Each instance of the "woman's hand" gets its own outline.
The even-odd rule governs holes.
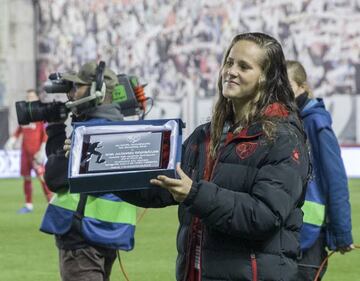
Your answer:
[[[159,175],[156,179],[152,179],[151,178],[150,183],[166,189],[171,193],[175,201],[179,202],[183,202],[186,198],[190,191],[192,185],[192,181],[184,172],[180,167],[180,163],[177,163],[176,168],[177,173],[180,177],[180,179],[169,178],[169,177],[163,175]]]

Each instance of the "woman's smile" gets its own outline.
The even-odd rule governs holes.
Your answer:
[[[228,86],[240,86],[240,83],[234,80],[228,79],[229,80],[225,80],[225,84]]]

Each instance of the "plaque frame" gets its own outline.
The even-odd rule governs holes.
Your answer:
[[[124,171],[131,171],[167,168],[169,160],[163,163],[164,158],[162,148],[166,143],[164,142],[169,141],[170,131],[155,132],[132,132],[110,133],[101,134],[97,133],[93,134],[87,134],[83,135],[83,140],[79,174]],[[105,146],[110,146],[105,141],[109,141],[109,138],[114,138],[118,141],[112,141],[113,147],[111,151],[103,151]],[[158,138],[156,143],[150,143],[149,137],[156,137]],[[136,162],[141,162],[142,159],[143,163],[137,163],[141,166],[133,167],[126,167],[129,166],[136,166]],[[152,159],[151,163],[146,163],[147,157]],[[145,140],[149,142],[140,142]]]
[[[69,162],[68,177],[71,193],[83,193],[106,192],[126,190],[135,190],[152,188],[154,186],[150,184],[150,179],[155,178],[159,175],[165,175],[171,177],[176,177],[176,163],[181,161],[182,131],[184,125],[181,119],[164,119],[162,120],[140,120],[136,121],[102,122],[94,124],[83,122],[73,123],[72,141]],[[170,145],[167,165],[160,168],[153,168],[137,170],[129,170],[103,171],[91,173],[80,173],[80,165],[82,154],[83,138],[87,135],[103,135],[110,134],[143,133],[145,132],[166,132],[170,133],[169,141]],[[160,146],[160,150],[162,149],[163,141]]]

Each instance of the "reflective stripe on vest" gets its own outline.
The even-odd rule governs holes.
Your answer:
[[[302,210],[304,213],[303,222],[318,226],[322,226],[324,222],[325,214],[325,205],[318,203],[310,201],[305,200],[303,207],[302,205]]]
[[[87,199],[84,216],[87,217],[92,218],[106,222],[117,223],[124,223],[134,225],[136,224],[136,208],[135,206],[123,201],[118,202],[92,196],[89,195]],[[55,194],[50,203],[51,204],[72,211],[76,211],[80,196],[79,194],[71,194],[68,192],[62,193]]]

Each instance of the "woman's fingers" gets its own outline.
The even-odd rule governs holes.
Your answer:
[[[176,169],[177,172],[180,177],[180,179],[170,178],[166,176],[162,175],[158,175],[156,179],[151,179],[150,182],[152,184],[167,189],[172,195],[177,202],[183,202],[187,196],[190,190],[192,185],[192,181],[191,180],[183,171],[180,167],[180,164],[177,164]]]
[[[150,182],[151,184],[156,185],[161,187],[165,187],[162,181],[161,181],[157,179],[151,179]]]
[[[181,168],[180,163],[177,163],[176,167],[176,171],[180,178],[183,179],[183,178],[187,178],[187,176],[183,170]]]
[[[181,169],[180,164],[179,162],[177,165],[177,166],[176,170],[178,174],[180,177],[182,184],[187,186],[191,187],[193,182],[192,182],[191,178],[189,178],[187,174]]]
[[[182,184],[181,181],[182,180],[166,177],[168,176],[161,175],[157,177],[157,181],[158,180],[162,182],[166,185],[170,187],[172,186],[176,187],[174,186],[180,186]]]

